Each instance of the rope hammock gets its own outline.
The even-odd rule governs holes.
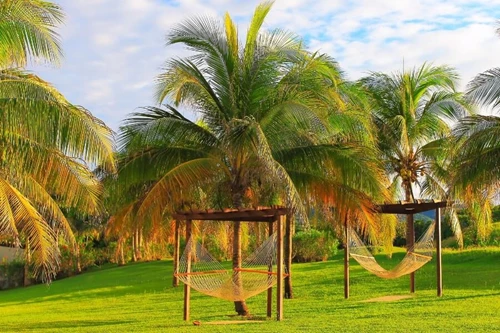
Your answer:
[[[198,241],[194,241],[192,236],[188,241],[179,263],[179,268],[175,275],[185,284],[202,293],[218,298],[230,301],[243,301],[264,291],[271,287],[277,283],[277,273],[273,271],[273,267],[276,267],[276,234],[273,234],[264,242],[247,258],[242,263],[242,267],[237,269],[229,270],[225,269]]]
[[[390,270],[386,270],[377,263],[376,260],[358,235],[354,230],[350,229],[349,234],[350,255],[354,259],[364,268],[370,272],[382,278],[393,279],[412,273],[420,268],[432,259],[434,233],[435,223],[432,223],[412,248],[408,248],[405,256],[399,264]]]

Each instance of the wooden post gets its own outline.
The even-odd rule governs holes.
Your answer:
[[[442,246],[441,241],[441,213],[440,208],[437,208],[435,212],[435,219],[436,227],[435,231],[436,245],[436,253],[437,285],[437,296],[442,298],[442,255],[441,250]]]
[[[349,283],[350,285],[349,276],[349,254],[350,256],[349,249],[349,238],[347,214],[346,215],[344,223],[345,235],[344,256],[344,295],[345,299],[349,299]]]
[[[283,227],[285,216],[281,214],[277,221],[277,263],[277,321],[281,321],[283,318],[283,274],[284,270],[283,263],[284,256],[283,240]]]
[[[272,316],[272,286],[268,288],[267,293],[267,317],[271,318]],[[268,235],[269,237],[272,236],[273,232],[273,222],[268,222]],[[273,268],[271,263],[268,267],[268,271],[271,272],[272,272]]]
[[[178,287],[179,285],[179,280],[177,276],[174,275],[179,272],[178,271],[179,267],[180,247],[180,235],[179,231],[180,223],[177,219],[175,222],[174,243],[174,250],[173,275],[174,273],[173,280],[173,287]]]
[[[413,214],[408,214],[407,217],[407,236],[406,238],[407,252],[410,250],[414,251],[415,240],[414,219],[414,218]],[[415,293],[415,272],[411,272],[413,273],[410,273],[410,291],[411,293]]]
[[[285,278],[285,292],[284,297],[287,299],[293,299],[292,278],[292,274],[291,270],[292,264],[292,232],[291,228],[292,222],[292,218],[291,214],[286,214],[285,237],[285,247],[284,251],[285,255],[285,268],[288,275]]]
[[[185,284],[184,287],[184,320],[188,322],[190,315],[190,292],[191,292],[189,284]],[[189,248],[187,254],[187,266],[186,273],[190,273],[191,269],[191,264],[192,248]],[[191,236],[191,227],[192,221],[187,219],[186,224],[186,241],[188,241]],[[189,279],[189,274],[187,277],[188,281]]]

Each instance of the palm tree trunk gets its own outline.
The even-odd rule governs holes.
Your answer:
[[[118,265],[121,266],[125,265],[124,250],[124,240],[121,240],[121,238],[118,242],[119,252]]]
[[[241,272],[237,270],[242,268],[242,261],[241,240],[242,236],[241,229],[241,221],[235,221],[233,228],[233,270],[235,277],[235,282],[236,294],[242,294],[243,290],[243,285],[241,277]],[[245,301],[241,300],[242,301],[235,301],[235,311],[240,315],[245,316],[249,314],[249,311]]]
[[[406,229],[406,245],[407,251],[413,251],[415,241],[415,237],[414,224],[413,214],[409,214],[405,217],[407,218]],[[406,198],[405,198],[407,202],[413,202],[414,200],[411,188],[411,183],[406,181],[405,186],[405,194]],[[415,292],[415,274],[413,271],[410,275],[410,292],[413,293]]]
[[[142,254],[140,248],[140,233],[139,229],[136,229],[134,232],[133,238],[134,254],[134,261],[138,261],[142,260]]]
[[[132,236],[132,261],[135,262],[137,261],[136,252],[137,254],[136,247],[136,233],[134,232]]]
[[[141,261],[143,258],[143,252],[145,252],[145,244],[143,236],[143,230],[141,227],[138,231],[138,242],[139,256]]]
[[[254,222],[254,226],[255,240],[256,247],[258,247],[259,246],[261,241],[260,238],[260,233],[259,222]]]
[[[232,258],[233,264],[233,272],[235,280],[235,294],[242,294],[243,290],[243,282],[241,278],[241,273],[238,269],[242,269],[242,256],[241,245],[242,241],[241,222],[239,221],[235,221],[233,227],[233,254]],[[249,315],[249,310],[246,304],[245,300],[234,301],[235,310],[240,316],[245,316]],[[233,191],[233,203],[235,207],[240,208],[242,207],[242,197],[243,199],[242,191]],[[235,188],[241,188],[240,186]]]
[[[409,215],[407,215],[406,234],[406,243],[407,249],[411,248],[414,244],[414,234],[413,217]],[[405,181],[404,185],[405,193],[405,200],[408,202],[412,202],[414,198],[412,198],[411,185],[411,183],[406,183]]]
[[[82,272],[81,263],[81,258],[79,246],[78,242],[77,241],[75,245],[75,249],[76,263],[76,273],[79,274]]]

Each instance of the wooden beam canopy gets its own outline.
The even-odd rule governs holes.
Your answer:
[[[195,210],[173,213],[173,218],[177,220],[187,220],[210,221],[230,221],[253,222],[275,222],[279,216],[285,215],[289,212],[287,208],[279,206],[273,207],[258,207],[254,209],[228,209],[216,211],[214,210]]]
[[[405,214],[403,215],[415,214],[440,208],[444,208],[451,205],[451,202],[447,201],[436,201],[428,202],[417,200],[417,202],[403,202],[399,203],[387,204],[378,205],[376,209],[379,213],[386,214]]]
[[[449,201],[419,200],[412,202],[403,202],[387,204],[383,204],[376,206],[376,212],[383,214],[392,214],[407,215],[407,244],[410,248],[415,242],[415,234],[413,218],[415,214],[433,210],[435,211],[435,218],[436,228],[435,233],[436,255],[436,264],[437,296],[441,298],[443,289],[442,280],[442,253],[441,248],[442,244],[441,239],[441,209],[451,206],[453,202]],[[344,297],[349,299],[349,255],[348,236],[347,232],[348,224],[345,225],[346,233],[345,237],[346,241],[344,263]],[[410,292],[415,293],[415,273],[410,273]]]
[[[179,229],[180,221],[186,221],[186,240],[191,236],[191,221],[197,221],[262,222],[268,223],[270,236],[273,232],[273,223],[276,222],[277,238],[277,273],[272,273],[272,267],[269,267],[270,274],[275,274],[278,276],[276,298],[276,318],[279,322],[283,319],[284,277],[284,252],[291,253],[291,239],[285,245],[283,241],[285,223],[291,223],[288,218],[290,212],[286,207],[280,206],[273,206],[271,207],[259,207],[251,209],[226,209],[217,211],[215,210],[194,210],[178,212],[172,216],[176,221],[176,226],[174,264],[174,278],[173,282],[174,286],[178,286],[178,280],[175,276],[179,265],[179,246],[180,242]],[[184,285],[184,320],[189,320],[190,314],[190,286]],[[270,318],[272,310],[272,288],[267,289],[267,314]],[[192,275],[189,266],[187,274]],[[289,269],[288,277],[292,274]],[[291,290],[291,279],[289,285]]]

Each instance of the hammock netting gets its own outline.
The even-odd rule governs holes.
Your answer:
[[[202,293],[218,298],[230,301],[243,301],[264,291],[271,287],[277,283],[277,272],[272,270],[276,268],[276,235],[274,234],[264,242],[247,258],[242,263],[241,268],[229,270],[225,269],[220,262],[215,259],[200,243],[191,237],[188,241],[179,262],[179,266],[178,270],[175,274],[183,283]]]
[[[364,268],[370,272],[382,278],[390,279],[394,279],[414,272],[431,260],[434,246],[434,235],[435,223],[431,223],[425,232],[415,244],[413,247],[407,249],[407,253],[400,263],[391,270],[387,270],[380,266],[360,237],[354,230],[350,229],[349,234],[350,255],[354,259]]]

